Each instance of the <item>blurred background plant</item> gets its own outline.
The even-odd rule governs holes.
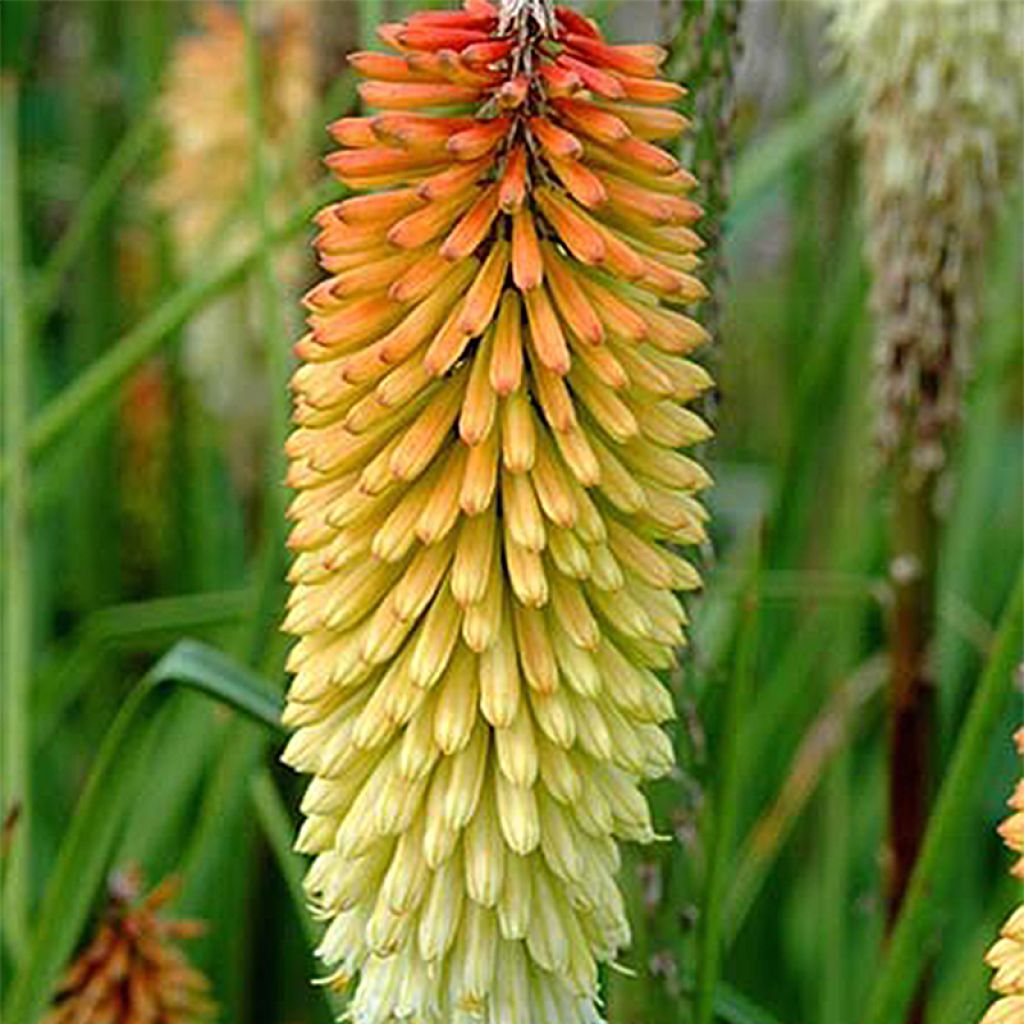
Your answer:
[[[283,681],[282,459],[291,319],[310,268],[308,215],[339,187],[319,184],[314,162],[328,147],[323,125],[351,107],[354,93],[338,54],[372,40],[372,26],[411,7],[396,0],[230,4],[207,15],[199,4],[174,0],[23,0],[3,5],[2,271],[3,319],[3,967],[5,1021],[36,1024],[99,907],[108,865],[137,861],[149,877],[181,874],[181,912],[208,922],[189,949],[226,1021],[315,1022],[331,1018],[309,949],[316,931],[301,903],[301,862],[292,855],[294,781],[271,766],[281,741],[270,731]],[[723,1020],[741,1024],[859,1024],[868,1000],[878,1024],[905,1020],[887,993],[908,963],[884,951],[885,625],[893,599],[887,537],[891,501],[874,453],[873,333],[862,209],[855,115],[860,101],[830,55],[828,13],[810,4],[595,0],[585,5],[617,39],[659,38],[672,46],[674,72],[700,86],[683,105],[696,120],[692,143],[726,274],[717,311],[714,542],[706,557],[707,595],[691,604],[693,643],[677,686],[679,772],[653,789],[657,820],[671,841],[629,855],[623,870],[636,938],[625,972],[608,977],[609,1017],[620,1024]],[[908,899],[920,950],[932,962],[926,1019],[936,1024],[977,1020],[987,1003],[984,951],[1017,901],[994,829],[1019,768],[1004,741],[1022,717],[1009,670],[1019,655],[1020,608],[1011,601],[1022,559],[1022,194],[1018,173],[992,219],[971,284],[973,371],[963,387],[961,427],[947,438],[935,540],[936,809],[921,861],[942,866],[942,900]],[[212,377],[226,404],[214,405],[190,354],[204,332],[209,351],[238,369]],[[175,102],[184,56],[206,45],[215,69]],[[995,82],[992,102],[1013,103],[1020,75]],[[256,413],[239,469],[240,408]],[[176,643],[198,638],[226,653]]]
[[[141,892],[141,878],[137,869],[131,867],[113,874],[108,885],[108,901],[95,935],[61,978],[54,1007],[44,1020],[44,1024],[199,1024],[212,1018],[214,1012],[207,979],[189,963],[176,943],[197,936],[203,929],[197,921],[166,920],[161,912],[174,896],[178,883],[171,877],[144,897]]]

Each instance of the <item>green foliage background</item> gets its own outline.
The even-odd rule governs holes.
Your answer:
[[[623,972],[608,973],[609,1017],[618,1024],[675,1024],[693,1019],[695,986],[714,996],[715,1018],[735,1024],[859,1024],[869,999],[878,1024],[901,1021],[884,994],[923,953],[935,953],[928,1021],[958,1024],[977,1018],[987,998],[982,954],[1016,895],[994,829],[1018,771],[1008,739],[1023,710],[1010,673],[1019,650],[1020,606],[1010,607],[1022,554],[1022,248],[1020,188],[988,256],[986,308],[961,433],[945,483],[938,630],[940,783],[953,778],[934,829],[934,884],[916,904],[920,940],[885,958],[880,897],[884,743],[885,479],[872,458],[870,338],[850,94],[822,65],[816,9],[796,2],[772,4],[774,61],[789,68],[787,88],[773,98],[740,93],[734,129],[732,186],[724,223],[717,340],[707,356],[720,382],[712,413],[719,435],[706,454],[715,475],[713,548],[704,553],[707,591],[692,603],[692,645],[677,679],[679,774],[652,789],[663,844],[629,853],[623,875],[636,935]],[[221,437],[201,415],[180,365],[181,328],[245,274],[270,271],[270,248],[306,245],[310,211],[338,189],[326,183],[226,267],[182,279],[171,271],[164,224],[146,199],[163,143],[153,104],[175,37],[188,30],[191,4],[180,0],[20,0],[3,4],[3,267],[3,767],[8,793],[29,793],[5,832],[2,966],[8,1024],[31,1024],[96,908],[109,865],[136,860],[152,880],[176,871],[185,881],[178,909],[210,924],[191,954],[213,980],[223,1020],[269,1024],[330,1020],[329,999],[310,984],[316,928],[301,905],[301,861],[289,851],[298,784],[276,766],[275,705],[283,690],[281,460],[271,455],[255,509],[232,488]],[[125,449],[124,387],[151,360],[159,360],[170,411],[158,484],[134,475]],[[695,29],[716,5],[688,4],[674,43],[674,69],[719,76],[726,37]],[[323,151],[322,124],[352,101],[342,78],[308,136]],[[403,5],[360,0],[361,33]],[[145,239],[150,273],[131,281],[125,250]],[[598,16],[629,27],[629,2],[590,4]],[[269,402],[283,413],[287,367],[282,358]],[[258,187],[238,214],[260,224]],[[285,347],[268,322],[267,346]]]

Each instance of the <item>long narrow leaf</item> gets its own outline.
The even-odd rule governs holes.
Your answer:
[[[713,1011],[713,1019],[728,1024],[782,1024],[779,1018],[769,1011],[753,1002],[750,998],[730,986],[719,981],[715,989],[712,1001]],[[691,996],[694,992],[696,983],[693,974],[685,970],[680,972],[680,980],[684,991]]]
[[[271,730],[281,731],[281,700],[273,687],[259,676],[216,649],[196,641],[187,640],[177,643],[147,676],[149,688],[155,688],[164,683],[170,683],[195,690],[238,711]]]
[[[2,639],[0,706],[2,710],[2,785],[0,789],[0,814],[15,824],[5,868],[3,910],[4,936],[13,952],[20,955],[27,932],[30,853],[29,691],[31,670],[31,602],[32,566],[28,512],[29,468],[27,454],[28,341],[23,294],[23,261],[21,231],[18,125],[18,83],[13,77],[2,80],[2,179],[0,183],[0,222],[3,226],[2,247],[3,299],[2,372],[3,435],[4,451],[12,466],[11,481],[3,506],[3,570],[0,591],[0,632]]]
[[[79,204],[69,227],[51,251],[48,260],[41,270],[30,295],[33,324],[39,324],[44,321],[55,303],[65,276],[72,267],[110,206],[119,194],[126,179],[157,135],[159,119],[155,110],[150,110],[128,130]]]
[[[160,598],[109,606],[91,614],[76,632],[68,653],[56,658],[36,679],[33,695],[34,731],[36,744],[46,742],[64,712],[88,687],[110,653],[124,650],[152,652],[189,634],[238,622],[250,606],[252,599],[248,590],[239,589]]]
[[[750,700],[756,661],[758,608],[757,599],[759,556],[755,553],[751,582],[744,601],[743,620],[732,677],[728,684],[720,731],[718,767],[713,797],[708,812],[709,850],[707,875],[699,925],[697,978],[696,983],[696,1024],[711,1024],[714,1013],[714,995],[717,987],[722,955],[723,915],[727,882],[726,872],[731,859],[741,787],[740,768],[739,727]]]

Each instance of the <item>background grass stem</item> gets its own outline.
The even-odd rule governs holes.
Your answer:
[[[744,594],[738,645],[733,669],[730,675],[718,732],[715,780],[707,811],[707,865],[698,928],[695,1016],[696,1024],[711,1024],[714,1012],[714,997],[722,962],[722,938],[725,932],[723,915],[728,884],[728,865],[732,858],[736,831],[739,795],[741,790],[739,726],[751,699],[757,652],[759,557],[755,554],[750,582]]]
[[[0,813],[9,839],[3,862],[3,934],[8,950],[17,961],[23,953],[29,923],[29,878],[31,821],[29,706],[32,666],[32,550],[28,515],[29,470],[27,434],[30,387],[22,243],[18,122],[19,114],[19,86],[14,76],[0,78],[0,116],[2,120],[0,180],[0,223],[2,230],[3,341],[0,347],[3,411],[3,451],[11,466],[10,481],[3,497],[3,571],[0,575],[0,633],[2,637],[2,702],[2,783],[0,787]]]

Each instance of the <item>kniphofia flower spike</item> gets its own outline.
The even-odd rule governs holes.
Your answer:
[[[329,277],[307,294],[310,331],[296,346],[302,363],[294,378],[296,429],[290,440],[294,563],[287,629],[299,638],[290,659],[287,763],[311,775],[298,849],[315,856],[306,886],[328,925],[320,952],[337,987],[360,975],[347,1015],[358,1024],[591,1024],[598,1020],[597,964],[613,960],[631,937],[616,879],[619,839],[646,842],[655,835],[640,783],[670,770],[674,750],[659,725],[673,715],[671,695],[655,673],[671,666],[687,619],[673,592],[698,586],[698,573],[672,546],[702,541],[706,515],[696,496],[710,481],[698,462],[676,450],[708,438],[708,426],[684,405],[711,385],[706,371],[687,358],[706,336],[684,309],[701,298],[691,177],[659,143],[686,128],[671,106],[684,90],[657,76],[664,52],[651,45],[613,46],[580,14],[529,0],[502,12],[483,0],[469,0],[463,9],[416,14],[379,32],[392,52],[353,54],[369,116],[344,118],[330,127],[341,148],[327,163],[355,195],[320,212],[317,250]]]

